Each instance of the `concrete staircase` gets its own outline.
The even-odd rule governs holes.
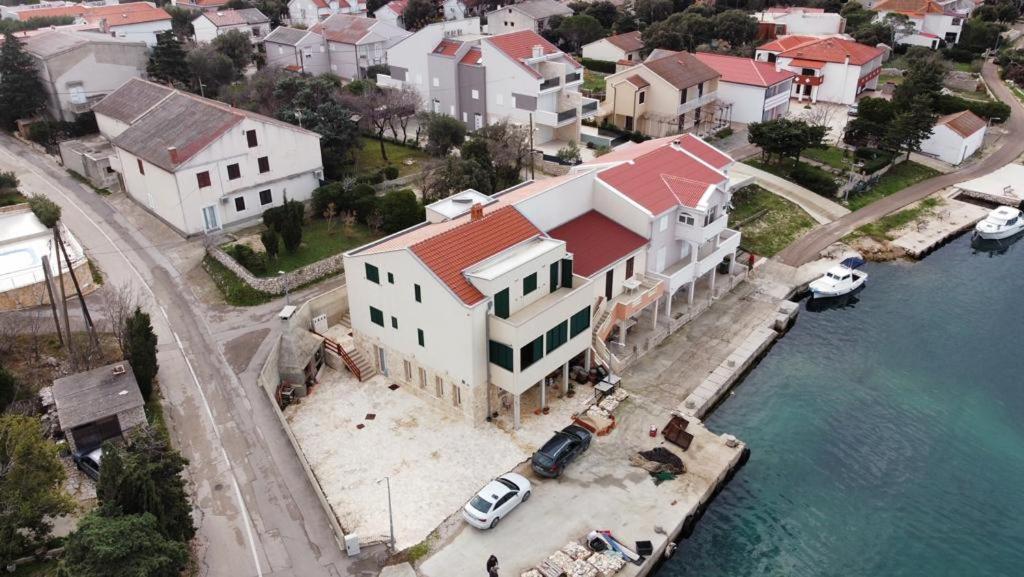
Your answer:
[[[377,371],[373,363],[357,349],[348,352],[349,356],[353,361],[359,372],[358,373],[361,381],[368,380],[377,374]]]
[[[351,320],[351,313],[347,310],[339,323],[346,328],[351,329],[352,325]]]

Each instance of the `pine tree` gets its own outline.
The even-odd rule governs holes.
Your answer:
[[[157,338],[153,331],[149,315],[136,306],[134,313],[126,320],[127,350],[127,359],[131,365],[141,392],[144,399],[149,400],[152,392],[152,386],[158,370],[158,365],[156,352],[157,344]]]
[[[172,31],[168,31],[157,35],[157,43],[154,48],[147,66],[147,73],[150,79],[171,84],[176,86],[183,87],[189,84],[190,72],[186,60],[186,54],[181,43]]]
[[[44,87],[32,57],[25,51],[20,39],[8,33],[0,50],[0,104],[0,122],[6,127],[12,127],[17,119],[30,118],[44,109],[46,104]]]

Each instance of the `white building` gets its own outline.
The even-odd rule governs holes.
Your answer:
[[[387,22],[404,29],[405,25],[402,19],[408,0],[393,0],[374,12],[374,18]],[[466,12],[465,5],[459,0],[443,0],[442,9],[444,16],[444,20],[460,20],[465,18]]]
[[[953,165],[958,165],[982,147],[987,128],[987,122],[973,113],[966,110],[939,118],[934,127],[931,136],[921,144],[921,152],[938,158],[943,161]]]
[[[321,182],[322,166],[319,135],[290,124],[146,81],[133,79],[93,107],[101,134],[110,140],[116,152],[116,162],[111,165],[119,173],[125,189],[133,199],[180,233],[186,236],[208,232],[258,219],[265,209],[282,204],[285,199],[306,200]]]
[[[970,11],[957,11],[933,0],[881,0],[875,3],[871,9],[877,13],[876,21],[883,21],[891,14],[906,15],[913,26],[913,32],[897,34],[896,43],[926,47],[936,49],[941,41],[955,45],[959,40],[964,20],[969,16]]]
[[[302,25],[308,28],[334,14],[360,14],[366,12],[366,1],[354,0],[291,0],[288,4],[289,22],[292,26]]]
[[[607,37],[587,44],[582,47],[582,54],[583,58],[612,62],[637,62],[641,60],[641,55],[644,45],[639,30]]]
[[[249,37],[253,43],[261,42],[270,31],[270,19],[257,9],[253,8],[237,10],[228,10],[213,12],[203,12],[192,21],[196,41],[200,43],[212,42],[215,38],[232,30],[236,30]]]
[[[737,249],[740,234],[727,228],[729,157],[690,135],[643,143],[575,168],[571,175],[519,185],[490,197],[469,190],[427,207],[427,222],[346,253],[345,262],[355,355],[370,359],[375,368],[405,388],[435,399],[473,421],[482,423],[490,410],[508,402],[517,428],[521,412],[547,406],[548,378],[557,379],[566,390],[570,365],[590,366],[595,361],[619,370],[620,355],[636,357],[629,344],[638,331],[659,341],[667,335],[672,317],[672,294],[685,291],[692,303],[693,287],[704,279],[713,285],[715,268]]]
[[[785,35],[821,35],[840,34],[845,32],[845,19],[838,13],[825,12],[823,8],[793,7],[785,7],[777,6],[752,14],[759,24],[760,38],[774,38]]]
[[[753,59],[712,53],[694,53],[695,57],[721,75],[718,81],[717,98],[724,105],[731,105],[730,121],[743,123],[760,122],[785,116],[788,111],[793,80],[797,75],[793,72],[781,69],[770,63],[757,61]]]
[[[362,16],[343,14],[336,14],[315,25],[309,31],[286,27],[277,27],[264,40],[267,65],[312,74],[332,73],[346,79],[361,79],[366,77],[366,68],[387,63],[387,50],[411,34],[391,24]]]
[[[876,89],[885,52],[882,48],[863,45],[850,40],[836,37],[784,36],[758,47],[755,54],[755,60],[775,63],[780,67],[798,74],[793,83],[793,96],[800,101],[807,99],[813,102],[823,101],[849,105],[854,103],[861,92]]]
[[[104,5],[80,4],[53,6],[31,10],[24,10],[13,13],[19,20],[26,21],[33,18],[50,17],[67,17],[74,18],[75,24],[80,25],[80,29],[93,29],[116,37],[144,41],[150,48],[156,44],[156,35],[162,32],[171,30],[171,15],[151,2],[132,2],[134,3]]]
[[[554,0],[527,0],[516,4],[510,4],[499,8],[486,14],[488,33],[493,35],[528,30],[535,32],[540,32],[548,28],[551,17],[556,16],[573,16],[573,10]]]

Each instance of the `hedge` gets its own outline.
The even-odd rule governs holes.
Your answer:
[[[834,196],[838,190],[838,185],[830,174],[820,170],[807,166],[802,163],[798,163],[790,173],[790,177],[799,184],[819,194],[827,196]]]
[[[863,166],[860,171],[865,174],[871,174],[883,168],[892,162],[893,154],[889,152],[869,147],[863,147],[855,150],[855,157],[862,162]]]
[[[616,63],[611,61],[598,60],[583,57],[581,61],[584,67],[593,71],[612,74],[616,72]]]
[[[981,117],[996,122],[1003,122],[1008,118],[1011,112],[1010,106],[1000,101],[980,101],[970,100],[951,95],[942,94],[936,101],[936,112],[943,115],[968,110]]]

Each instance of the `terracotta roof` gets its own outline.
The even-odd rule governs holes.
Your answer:
[[[513,207],[503,207],[475,221],[471,220],[457,227],[413,245],[410,250],[449,287],[452,292],[465,303],[471,305],[481,301],[485,297],[465,278],[464,270],[513,246],[541,234],[540,230]]]
[[[139,117],[173,92],[172,88],[135,78],[132,78],[116,90],[94,105],[92,109],[95,113],[104,115],[128,124],[132,123]]]
[[[461,64],[481,65],[482,53],[479,47],[474,47],[469,50],[463,57],[460,61]]]
[[[197,6],[209,8],[225,6],[230,2],[226,0],[194,0],[194,2],[186,3],[181,3],[180,6],[187,7],[193,4]]]
[[[721,74],[720,80],[726,82],[764,87],[766,88],[782,82],[795,76],[793,72],[786,70],[777,70],[774,63],[762,62],[747,58],[719,54],[703,53],[697,53],[693,55],[699,60]]]
[[[17,12],[18,20],[25,21],[35,18],[68,16],[73,17],[83,16],[89,8],[79,5],[75,6],[61,6],[28,10],[24,10]]]
[[[683,89],[720,77],[719,73],[699,60],[694,55],[684,52],[676,52],[654,60],[648,59],[645,63],[646,67],[678,89]]]
[[[732,158],[703,140],[691,134],[685,134],[678,138],[677,145],[681,148],[705,163],[719,170],[727,166],[733,162]]]
[[[786,35],[778,38],[762,45],[756,49],[774,52],[781,52],[795,48],[800,46],[816,42],[821,39],[815,36],[793,35]]]
[[[216,27],[259,24],[269,22],[269,18],[256,8],[248,8],[247,9],[219,11],[217,12],[204,12],[202,15],[212,22]]]
[[[634,31],[604,38],[609,42],[624,51],[628,52],[640,50],[645,46],[641,38],[641,33],[638,31]]]
[[[600,179],[646,209],[653,215],[659,215],[678,205],[696,207],[711,186],[719,184],[727,179],[725,175],[705,165],[689,154],[668,144],[630,161],[597,173]]]
[[[986,121],[969,110],[959,112],[944,116],[938,119],[937,125],[943,124],[961,136],[966,138],[985,128],[987,125]]]
[[[167,12],[146,2],[137,2],[135,3],[121,4],[89,8],[85,15],[85,19],[91,23],[98,23],[102,20],[106,20],[108,28],[149,22],[170,21],[171,17]]]
[[[447,56],[454,56],[462,44],[462,42],[455,40],[444,39],[437,45],[433,51],[433,53]]]
[[[807,68],[819,69],[824,68],[825,62],[821,62],[812,60],[800,59],[792,59],[787,65],[796,67]]]
[[[621,59],[616,62],[617,65],[620,65],[630,67],[640,64],[640,62],[638,61],[633,61],[625,59]]]
[[[932,0],[881,0],[871,8],[873,11],[884,12],[896,12],[911,15],[921,15],[929,13],[936,14],[940,14],[945,12],[944,8],[939,4]]]
[[[844,63],[848,56],[851,64],[862,65],[882,55],[884,51],[879,48],[860,44],[855,41],[829,37],[800,45],[794,48],[783,51],[779,56],[797,59],[825,62]]]
[[[597,211],[592,210],[548,232],[550,237],[566,242],[566,249],[573,254],[573,268],[575,273],[589,277],[647,244],[647,239],[630,231]]]
[[[540,78],[540,73],[527,65],[522,61],[533,58],[533,46],[540,46],[544,55],[557,54],[562,54],[562,51],[535,32],[528,30],[521,31],[498,35],[486,38],[484,40],[518,63],[535,77]],[[565,55],[566,59],[575,66],[579,66],[571,57]]]
[[[315,6],[319,8],[325,9],[329,8],[329,3],[325,0],[312,0]]]
[[[389,8],[396,14],[400,16],[404,13],[404,11],[408,4],[408,0],[393,0],[390,2],[388,2],[385,6]]]
[[[632,84],[638,88],[643,88],[649,86],[650,84],[647,80],[636,74],[626,77],[626,81]]]
[[[356,44],[369,34],[371,30],[379,21],[361,16],[346,14],[335,14],[310,28],[311,31],[321,34],[330,41],[347,44]]]

